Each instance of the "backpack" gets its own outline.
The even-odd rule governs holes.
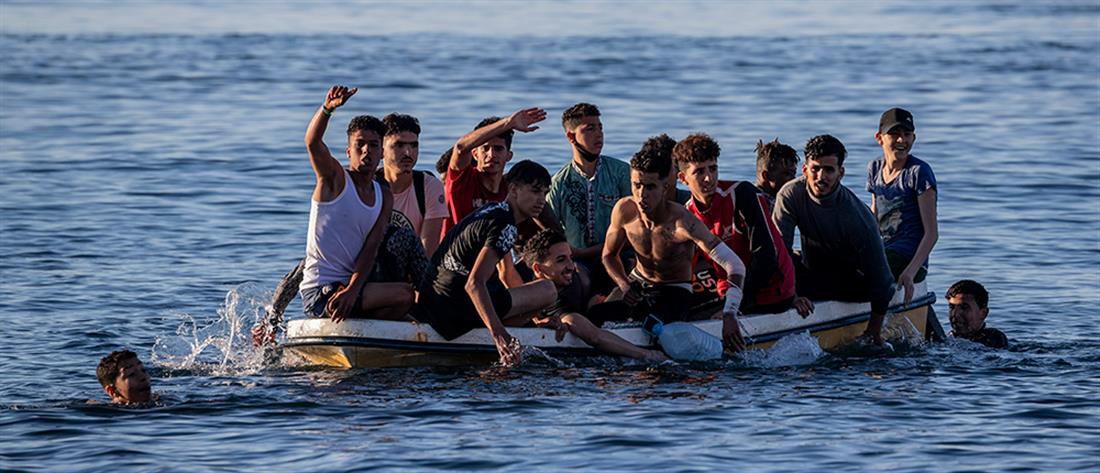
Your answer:
[[[424,185],[425,175],[435,176],[432,172],[428,171],[413,170],[413,186],[419,210],[422,216],[425,215],[426,206],[425,203],[425,194]],[[376,179],[381,183],[386,183],[383,170],[379,169],[376,173]]]

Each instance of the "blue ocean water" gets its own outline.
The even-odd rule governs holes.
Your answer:
[[[0,341],[0,470],[425,470],[700,470],[1095,471],[1100,469],[1100,30],[1100,5],[1096,1],[1013,4],[992,1],[908,3],[719,3],[351,4],[293,3],[224,5],[196,1],[175,3],[0,2]],[[304,127],[329,86],[338,82],[363,88],[335,118],[400,111],[421,118],[421,168],[430,169],[439,153],[481,119],[527,106],[544,106],[552,116],[539,132],[516,137],[515,155],[557,169],[570,155],[553,117],[573,102],[591,101],[603,109],[608,155],[629,158],[647,136],[707,131],[722,144],[722,176],[751,179],[755,141],[777,137],[797,148],[821,132],[838,136],[850,150],[844,182],[861,196],[866,163],[878,155],[873,136],[880,111],[899,105],[915,113],[919,132],[914,154],[931,163],[938,177],[940,238],[932,257],[929,285],[940,296],[958,278],[977,278],[991,290],[991,325],[1008,333],[1013,349],[994,352],[965,342],[906,349],[888,357],[821,355],[795,339],[782,350],[718,364],[656,367],[612,359],[532,359],[523,366],[335,371],[263,366],[243,336],[275,284],[302,254],[313,178],[302,142]],[[119,347],[134,348],[149,365],[161,400],[153,409],[134,410],[84,402],[104,398],[93,373],[98,358]],[[339,148],[342,127],[332,127],[327,142]]]

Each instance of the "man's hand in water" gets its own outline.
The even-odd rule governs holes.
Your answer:
[[[723,314],[722,336],[725,349],[734,353],[742,351],[745,347],[745,345],[739,325],[734,314]]]
[[[500,360],[503,365],[510,366],[518,365],[522,360],[522,348],[517,340],[507,333],[502,331],[502,333],[494,334],[492,336],[497,349],[500,356]]]
[[[329,91],[323,105],[325,109],[331,112],[332,111],[346,103],[346,101],[358,91],[358,88],[350,88],[343,86],[333,86]]]
[[[509,123],[512,129],[525,133],[537,130],[539,126],[531,126],[546,119],[546,111],[540,108],[534,107],[520,110],[512,114],[509,118]]]
[[[352,290],[352,286],[346,286],[339,289],[330,299],[326,305],[326,310],[333,322],[340,322],[348,318],[354,310],[358,292],[357,290]]]

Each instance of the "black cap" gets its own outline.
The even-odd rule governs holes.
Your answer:
[[[915,127],[913,117],[911,113],[901,108],[891,108],[882,114],[880,121],[879,134],[886,134],[892,129],[897,126],[901,126],[910,131],[915,131]]]

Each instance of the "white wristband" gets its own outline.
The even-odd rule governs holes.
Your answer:
[[[735,315],[739,313],[739,307],[743,298],[743,291],[741,287],[736,285],[731,284],[727,290],[725,298],[725,302],[723,308],[724,315]]]

